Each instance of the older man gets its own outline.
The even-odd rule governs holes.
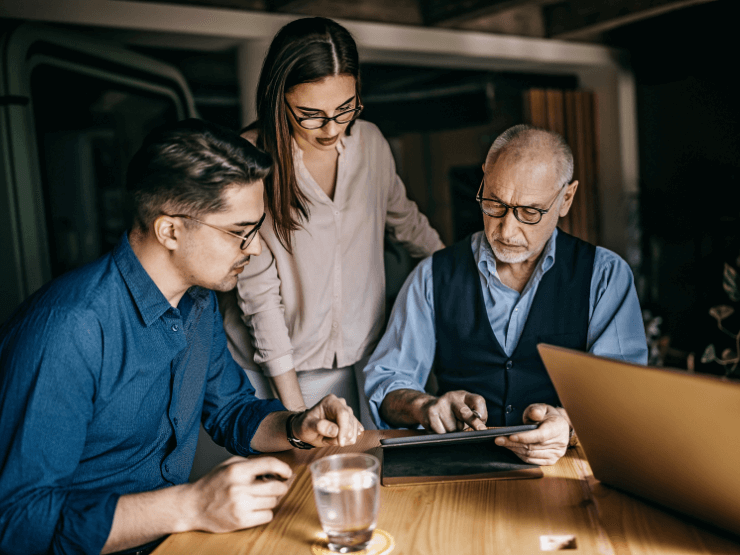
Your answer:
[[[519,124],[498,137],[489,151],[484,167],[484,177],[476,197],[482,209],[485,229],[421,262],[410,276],[399,295],[386,332],[366,368],[366,392],[376,424],[381,428],[421,426],[442,434],[468,425],[476,429],[533,422],[541,423],[537,430],[496,439],[497,443],[512,449],[522,460],[535,464],[554,464],[574,440],[571,425],[536,350],[537,343],[544,342],[644,364],[648,355],[639,305],[629,267],[617,254],[586,243],[556,228],[559,219],[568,213],[579,183],[573,178],[573,158],[570,148],[558,134]],[[439,389],[436,397],[425,392],[424,387],[434,363]]]

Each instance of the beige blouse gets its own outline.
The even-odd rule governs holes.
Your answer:
[[[404,185],[396,174],[395,165],[388,143],[374,124],[358,119],[349,136],[345,136],[337,145],[339,156],[334,200],[330,199],[310,175],[303,162],[301,149],[293,141],[294,163],[298,184],[311,201],[309,222],[294,234],[293,255],[288,254],[275,236],[269,212],[260,232],[264,252],[253,259],[240,275],[235,291],[221,296],[222,311],[230,349],[236,360],[243,368],[260,369],[269,376],[279,375],[294,368],[298,371],[349,366],[372,352],[378,340],[384,320],[385,286],[383,243],[386,229],[416,257],[425,257],[444,246],[436,232],[415,204],[407,198]]]

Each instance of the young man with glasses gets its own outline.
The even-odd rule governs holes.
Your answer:
[[[419,263],[398,296],[387,330],[365,370],[367,394],[376,424],[381,428],[422,426],[441,434],[469,426],[476,429],[533,422],[541,424],[536,430],[496,439],[496,443],[507,447],[531,464],[554,464],[574,440],[571,425],[537,352],[536,343],[544,342],[638,363],[647,363],[647,349],[641,313],[630,269],[620,257],[605,249],[591,245],[557,229],[558,219],[568,213],[579,183],[573,180],[573,156],[566,142],[558,134],[521,124],[504,132],[492,145],[484,165],[484,177],[476,197],[482,212],[485,229]],[[423,390],[433,364],[439,387],[436,397]]]
[[[149,553],[166,534],[190,530],[225,532],[267,523],[278,500],[287,490],[285,483],[267,477],[290,477],[290,467],[274,458],[231,458],[194,483],[187,484],[201,423],[214,440],[239,456],[260,452],[354,443],[362,428],[344,401],[330,395],[303,413],[288,412],[278,400],[258,400],[246,376],[229,354],[214,291],[233,289],[241,271],[262,249],[258,231],[265,218],[262,181],[271,170],[271,157],[230,131],[198,120],[187,120],[154,130],[130,163],[127,180],[135,198],[135,223],[112,252],[92,263],[58,278],[27,300],[0,331],[0,415],[5,431],[0,438],[0,553]]]

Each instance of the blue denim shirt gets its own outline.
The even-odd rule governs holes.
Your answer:
[[[119,495],[154,490],[188,481],[201,422],[216,442],[239,456],[254,453],[249,444],[259,424],[268,413],[285,409],[279,401],[258,401],[246,375],[230,356],[214,292],[195,287],[190,289],[174,309],[140,264],[125,234],[113,252],[90,264],[58,278],[27,300],[0,331],[0,493],[0,554],[65,553],[99,553],[109,534]]]
[[[381,430],[390,427],[379,415],[380,405],[387,394],[400,388],[423,391],[434,361],[436,347],[432,263],[431,256],[417,265],[400,291],[392,311],[387,329],[365,369],[365,392],[369,400],[373,420]],[[646,365],[648,352],[641,312],[632,273],[626,262],[614,253],[597,246],[591,278],[587,343],[588,352],[602,356]],[[557,228],[547,243],[531,277],[521,293],[510,288],[501,282],[496,267],[496,259],[483,231],[471,236],[471,247],[477,264],[487,315],[495,336],[505,353],[510,356],[515,350],[523,331],[540,281],[555,262]]]

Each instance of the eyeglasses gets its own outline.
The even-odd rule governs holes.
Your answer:
[[[240,249],[245,250],[251,243],[264,222],[266,215],[264,212],[262,216],[255,226],[243,235],[238,234],[195,218],[191,216],[183,214],[176,214],[174,215],[162,214],[166,216],[176,218],[185,218],[228,234],[241,240]]]
[[[285,103],[298,124],[302,127],[310,130],[319,129],[327,125],[330,121],[334,121],[338,124],[342,125],[350,123],[358,117],[364,106],[359,103],[356,108],[342,112],[333,117],[323,117],[319,116],[303,117],[297,116],[288,102],[286,101]]]
[[[498,199],[493,199],[485,198],[481,196],[485,181],[483,177],[476,197],[482,212],[489,217],[498,218],[503,218],[507,213],[512,208],[515,218],[520,222],[527,225],[535,225],[539,223],[544,215],[548,213],[564,189],[567,182],[563,185],[547,209],[541,209],[529,206],[512,206],[505,203]]]

